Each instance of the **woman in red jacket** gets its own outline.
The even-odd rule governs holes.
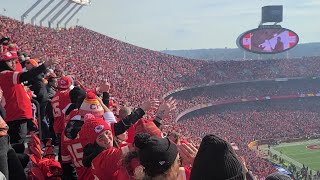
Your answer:
[[[112,128],[101,118],[95,118],[93,115],[89,114],[84,117],[84,123],[79,133],[82,138],[81,143],[84,148],[83,161],[83,165],[91,167],[91,171],[95,179],[106,180],[114,180],[119,169],[118,163],[121,159],[124,154],[129,151],[129,147],[125,146],[121,148],[117,148],[113,147],[113,137]]]

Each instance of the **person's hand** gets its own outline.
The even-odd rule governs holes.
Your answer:
[[[99,102],[100,104],[104,104],[103,103],[102,99],[98,96],[96,96],[96,98]]]
[[[166,101],[161,104],[156,114],[156,117],[163,119],[169,117],[172,111],[176,109],[177,102],[176,104],[176,102],[172,97],[170,98]]]
[[[98,91],[101,93],[105,92],[109,92],[110,90],[111,84],[106,80],[104,80],[100,82],[100,86],[98,87]]]
[[[179,145],[177,145],[180,156],[182,160],[182,166],[192,166],[194,160],[197,154],[198,150],[197,148],[190,143],[183,143]]]
[[[50,59],[45,62],[44,61],[44,66],[47,68],[51,66],[52,65],[54,65],[60,63],[60,61],[57,57],[53,57],[55,58]]]
[[[160,101],[156,99],[152,99],[154,100],[150,100],[143,103],[140,107],[144,112],[151,111],[149,110],[154,110],[158,108]]]

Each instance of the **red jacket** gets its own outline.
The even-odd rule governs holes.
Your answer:
[[[26,91],[24,87],[20,82],[19,78],[21,74],[21,72],[8,71],[4,71],[0,73],[0,85],[3,92],[3,97],[6,103],[4,107],[6,111],[6,116],[5,121],[8,122],[20,119],[32,119],[32,107],[30,97],[28,96]]]
[[[122,159],[123,155],[129,151],[129,146],[124,146],[126,147],[119,148],[115,148],[113,147],[103,151],[97,156],[92,160],[91,169],[94,176],[94,177],[99,179],[100,180],[117,180],[118,169],[119,170],[121,166],[121,164],[120,160]]]

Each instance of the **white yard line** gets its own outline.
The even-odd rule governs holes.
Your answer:
[[[293,164],[294,164],[299,167],[302,168],[303,166],[303,164],[297,161],[286,155],[282,153],[282,155],[279,151],[275,150],[272,146],[270,149],[270,150],[272,154],[275,154],[280,157],[284,159],[285,159]],[[313,174],[317,172],[309,167],[313,172]],[[281,146],[284,147],[288,147],[286,146]],[[303,144],[305,143],[302,143],[299,145]],[[277,146],[277,147],[281,147],[279,146],[281,145]]]

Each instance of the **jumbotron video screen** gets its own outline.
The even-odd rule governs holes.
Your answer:
[[[255,29],[248,31],[241,36],[239,40],[240,41],[239,43],[241,47],[248,51],[256,53],[262,53],[267,54],[280,53],[290,49],[294,47],[298,44],[299,38],[297,34],[295,32],[288,29],[282,28],[264,28],[258,29],[260,28],[256,29]]]

